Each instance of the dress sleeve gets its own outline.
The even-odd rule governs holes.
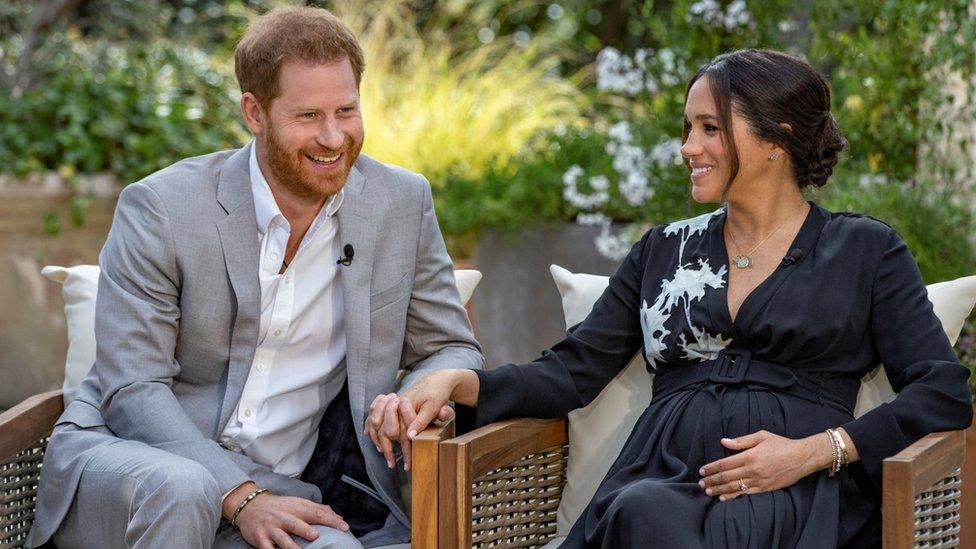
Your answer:
[[[488,371],[477,371],[480,383],[478,404],[475,410],[458,407],[458,428],[482,426],[497,420],[512,417],[555,418],[588,404],[629,362],[643,343],[638,312],[642,280],[652,229],[636,244],[610,279],[608,286],[584,321],[569,333],[565,339],[543,352],[542,357],[529,364],[507,365]]]
[[[916,263],[907,246],[893,229],[889,229],[889,235],[874,279],[871,297],[870,331],[875,348],[897,397],[843,426],[850,436],[873,483],[880,493],[883,460],[894,455],[927,434],[938,431],[964,429],[971,424],[973,411],[971,396],[967,383],[969,371],[960,364],[934,311]]]

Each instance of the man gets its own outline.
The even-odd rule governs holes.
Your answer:
[[[376,546],[409,541],[409,520],[398,493],[392,440],[364,423],[371,402],[373,426],[385,414],[397,414],[397,374],[406,388],[427,371],[451,367],[482,367],[483,360],[458,296],[449,259],[436,222],[428,183],[422,177],[359,155],[364,136],[358,90],[364,64],[362,51],[349,30],[326,10],[286,7],[269,13],[251,25],[235,52],[243,117],[256,138],[245,148],[184,160],[124,189],[102,255],[96,318],[97,358],[91,372],[57,424],[46,454],[30,547],[52,539],[60,547],[300,547]],[[409,441],[395,432],[403,447],[404,468],[409,468]]]

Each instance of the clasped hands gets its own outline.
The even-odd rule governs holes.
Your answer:
[[[423,427],[411,428],[411,424],[417,422],[419,412],[424,413],[424,409],[415,409],[414,404],[408,396],[399,396],[395,393],[376,396],[370,407],[364,430],[364,434],[372,440],[377,451],[383,454],[390,469],[395,468],[396,462],[394,443],[399,443],[402,453],[404,470],[409,471],[412,463],[411,442],[418,432],[422,431],[433,419],[443,422],[450,421],[454,416],[454,411],[450,406],[442,405],[426,411],[425,415],[426,419],[422,419]]]

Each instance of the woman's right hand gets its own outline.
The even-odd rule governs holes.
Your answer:
[[[450,369],[437,371],[427,375],[401,394],[401,419],[407,427],[407,437],[411,440],[437,418],[441,410],[450,400],[470,406],[476,405],[479,380],[474,370],[463,369]]]

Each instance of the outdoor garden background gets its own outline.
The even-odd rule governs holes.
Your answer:
[[[689,217],[710,208],[690,201],[688,176],[678,156],[684,86],[699,65],[721,51],[744,47],[774,47],[804,56],[830,78],[836,117],[850,144],[829,184],[809,197],[831,209],[865,212],[895,226],[907,240],[928,283],[976,274],[976,49],[976,0],[683,0],[661,1],[603,0],[422,0],[325,3],[354,27],[366,51],[367,67],[362,89],[367,138],[364,153],[427,175],[433,186],[438,216],[455,260],[486,273],[474,300],[474,316],[491,364],[533,358],[564,331],[558,297],[546,268],[553,261],[573,270],[608,274],[639,234],[654,224]],[[42,265],[96,264],[120,187],[182,158],[243,145],[249,138],[237,112],[239,95],[233,75],[233,47],[249,19],[283,2],[266,0],[220,2],[203,0],[13,0],[0,6],[0,410],[29,395],[60,386],[67,343],[59,286],[40,276]],[[971,368],[976,364],[976,331],[971,318],[956,349]]]

